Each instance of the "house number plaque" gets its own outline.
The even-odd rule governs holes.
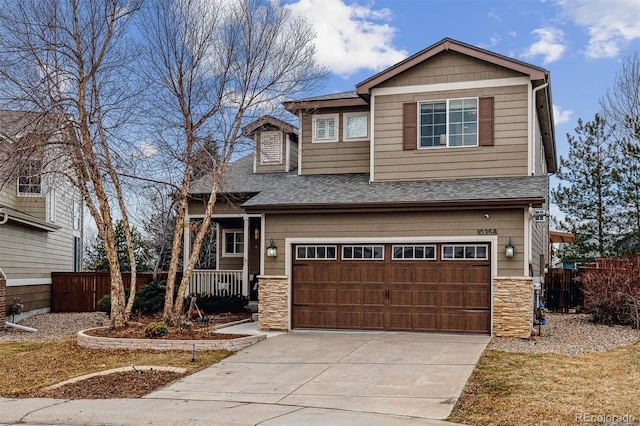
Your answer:
[[[477,229],[478,236],[479,235],[498,235],[497,229],[493,228],[494,229]]]

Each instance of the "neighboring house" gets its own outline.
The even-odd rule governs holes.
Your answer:
[[[6,308],[9,321],[49,310],[51,305],[51,271],[79,271],[81,267],[82,251],[82,224],[83,218],[81,198],[77,190],[49,170],[56,164],[49,164],[52,158],[47,152],[50,148],[39,154],[23,155],[19,144],[32,138],[44,138],[48,140],[62,137],[62,132],[55,129],[45,115],[33,112],[0,111],[0,148],[10,152],[10,159],[15,161],[15,165],[5,164],[2,169],[6,176],[0,181],[0,269],[6,277]],[[21,315],[8,316],[17,297],[23,306]],[[0,320],[4,325],[4,316]]]
[[[548,175],[556,171],[556,154],[549,71],[447,38],[358,84],[354,91],[285,102],[285,108],[297,116],[298,128],[268,116],[245,127],[244,133],[255,140],[255,154],[229,164],[214,215],[219,243],[216,271],[197,271],[191,287],[203,292],[203,283],[225,288],[225,274],[234,273],[238,287],[248,295],[253,275],[259,274],[259,327],[269,329],[316,328],[471,333],[529,337],[533,321],[533,281],[540,279],[549,260],[548,223],[540,213],[548,204]],[[188,218],[199,219],[204,212],[202,198],[210,189],[209,178],[194,182]],[[184,247],[189,252],[189,236]]]

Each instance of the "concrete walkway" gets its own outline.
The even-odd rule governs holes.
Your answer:
[[[141,399],[125,400],[87,400],[65,401],[46,399],[0,400],[0,424],[123,424],[302,425],[402,425],[406,424],[445,425],[443,421],[449,414],[490,337],[410,333],[319,332],[293,332],[275,336],[251,346],[213,366],[182,379]]]

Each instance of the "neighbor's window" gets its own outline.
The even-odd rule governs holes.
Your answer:
[[[419,148],[478,146],[478,98],[465,98],[434,101],[419,102]]]
[[[81,210],[81,203],[77,201],[73,201],[73,229],[76,230],[80,230],[81,226],[82,219]]]
[[[442,259],[445,260],[474,259],[488,259],[487,245],[475,245],[454,244],[450,245],[442,245]]]
[[[244,251],[244,234],[242,230],[224,230],[223,235],[224,245],[223,256],[232,257],[242,256]]]
[[[18,194],[41,194],[41,162],[37,161],[30,161],[21,168],[18,180]]]
[[[260,164],[264,165],[275,164],[282,164],[282,132],[278,131],[265,131],[260,133]]]
[[[312,120],[313,142],[338,142],[338,122],[339,114],[325,114],[323,115],[314,115]]]
[[[344,245],[342,248],[342,260],[382,260],[384,257],[384,246],[380,245]]]
[[[369,138],[368,129],[368,113],[343,113],[344,127],[344,140],[365,140]]]

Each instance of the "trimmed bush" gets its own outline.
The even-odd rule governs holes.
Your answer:
[[[148,315],[162,311],[164,306],[165,288],[167,284],[163,281],[159,283],[151,282],[140,288],[136,293],[134,301],[133,310],[141,312]]]
[[[148,324],[145,328],[145,336],[152,339],[164,337],[168,334],[168,329],[166,324],[162,322],[155,322]]]
[[[110,315],[111,309],[111,296],[107,294],[102,297],[97,303],[98,307],[98,310],[107,314],[108,315]]]
[[[198,294],[188,297],[185,306],[190,306],[190,298],[194,296],[197,298],[196,303],[199,309],[204,312],[209,314],[224,313],[239,313],[247,311],[248,297],[241,295],[219,296],[208,294],[199,295]]]

